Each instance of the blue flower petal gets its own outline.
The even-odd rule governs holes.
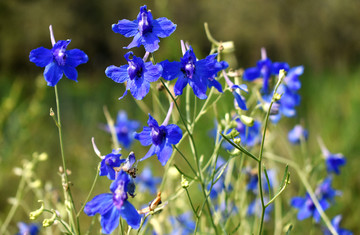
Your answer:
[[[232,92],[238,105],[240,109],[245,110],[247,110],[246,103],[244,102],[242,97],[235,91]]]
[[[88,61],[88,57],[82,50],[78,49],[71,49],[73,50],[68,50],[64,53],[66,53],[66,57],[65,64],[74,67],[76,67],[81,64],[89,62]]]
[[[118,227],[119,223],[120,216],[120,212],[114,205],[113,208],[106,213],[101,216],[101,221],[100,221],[102,229],[102,233],[106,234],[110,234],[111,233]]]
[[[136,35],[139,31],[138,30],[138,20],[130,21],[131,20],[122,19],[124,20],[119,20],[117,24],[113,24],[112,26],[112,30],[116,33],[122,34],[123,36],[128,37],[132,37]]]
[[[244,71],[243,76],[243,80],[246,81],[252,81],[256,79],[257,78],[261,77],[261,73],[260,70],[256,67],[251,67],[253,68],[249,68]]]
[[[138,229],[140,225],[141,219],[141,217],[135,208],[130,202],[126,201],[125,201],[119,212],[121,217],[126,220],[127,224],[133,228],[134,229]]]
[[[53,56],[51,50],[43,47],[41,47],[31,51],[29,57],[30,61],[34,63],[38,66],[40,67],[44,67],[50,63],[52,62]]]
[[[282,69],[284,69],[286,72],[289,71],[290,67],[286,62],[274,62],[272,65],[272,74],[277,75],[279,75],[279,71]]]
[[[143,81],[141,84],[138,79],[138,81],[134,79],[135,80],[129,80],[128,83],[128,87],[130,87],[130,91],[134,98],[138,100],[141,100],[146,96],[150,89],[150,83],[146,81]],[[139,85],[135,83],[140,83],[140,85]]]
[[[172,23],[170,20],[164,17],[162,17],[153,21],[153,33],[157,36],[161,38],[167,37],[171,35],[176,29],[177,25]]]
[[[114,81],[118,83],[123,83],[129,79],[129,76],[127,71],[128,65],[124,65],[119,67],[112,65],[108,67],[107,67],[105,71],[106,76],[110,78]]]
[[[209,79],[208,82],[208,86],[209,88],[214,87],[221,93],[223,93],[222,85],[214,78],[213,79]]]
[[[182,136],[182,131],[177,125],[173,124],[170,124],[166,126],[167,133],[168,143],[171,144],[176,144],[181,140]]]
[[[167,143],[164,146],[157,155],[158,159],[162,165],[163,166],[165,166],[171,155],[173,151],[171,144]]]
[[[191,79],[188,79],[189,84],[193,89],[195,95],[200,99],[206,99],[207,97],[206,93],[207,89],[207,80],[204,80],[208,78],[205,78],[205,79],[201,77],[195,76]]]
[[[158,44],[160,41],[160,39],[153,34],[152,33],[148,33],[144,35],[143,34],[142,43],[144,46],[146,51],[149,52],[153,52],[157,50],[158,50],[159,46]]]
[[[78,74],[76,69],[73,67],[69,66],[66,66],[62,67],[62,68],[64,72],[66,77],[77,82],[77,78]]]
[[[147,62],[145,63],[144,74],[144,79],[149,82],[154,82],[158,80],[162,74],[162,66],[159,64],[153,65],[152,62]]]
[[[301,208],[304,204],[306,200],[304,198],[300,197],[294,197],[291,201],[291,206],[295,207],[296,208]]]
[[[175,95],[179,96],[180,95],[183,93],[183,89],[185,88],[188,83],[188,78],[186,76],[182,75],[183,76],[179,76],[177,81],[176,82],[174,86],[174,91]]]
[[[151,135],[151,128],[150,128],[146,126],[144,126],[143,129],[143,131],[139,133],[135,133],[134,138],[140,141],[140,142],[143,146],[147,146],[151,144],[152,144],[152,139],[150,133]]]
[[[183,74],[181,71],[181,63],[177,61],[171,62],[170,62],[167,60],[160,62],[159,64],[163,67],[162,76],[165,80],[172,80],[178,77],[183,76]],[[187,79],[186,82],[185,87],[187,83]]]
[[[149,150],[144,157],[139,160],[140,161],[142,161],[154,155],[157,148],[156,147],[158,146],[152,145]]]
[[[55,86],[62,77],[63,75],[63,70],[55,63],[57,62],[53,62],[49,64],[45,67],[44,74],[45,80],[47,81],[47,85],[51,86]]]
[[[157,121],[149,114],[149,118],[147,122],[147,123],[150,128],[154,126],[158,127],[159,126]]]
[[[84,208],[84,213],[88,215],[89,216],[93,216],[97,213],[102,214],[100,215],[104,214],[113,207],[113,203],[112,199],[113,195],[110,193],[104,193],[106,194],[101,194],[94,197],[91,201],[87,202]]]
[[[139,32],[138,34],[136,34],[131,43],[126,47],[123,48],[126,49],[130,49],[134,47],[139,47],[141,44],[142,38]]]

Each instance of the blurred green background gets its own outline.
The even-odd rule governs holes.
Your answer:
[[[102,107],[106,105],[114,118],[119,109],[127,110],[130,119],[137,119],[145,123],[147,118],[141,110],[132,108],[135,104],[131,96],[119,101],[124,89],[122,84],[116,84],[105,76],[104,71],[107,66],[123,64],[126,50],[121,49],[133,40],[112,32],[111,25],[121,19],[135,19],[141,5],[147,4],[152,11],[154,18],[165,16],[177,24],[177,29],[171,37],[161,40],[159,51],[155,53],[158,61],[166,59],[175,60],[180,57],[179,39],[187,40],[193,47],[198,57],[203,59],[209,52],[211,46],[206,37],[203,24],[207,22],[214,37],[220,41],[234,41],[236,60],[229,61],[232,68],[246,68],[254,65],[260,58],[260,48],[264,46],[271,61],[286,61],[292,66],[305,65],[305,74],[301,76],[302,86],[301,90],[302,102],[298,110],[298,117],[286,122],[287,130],[300,121],[310,130],[310,147],[314,153],[319,151],[316,141],[316,135],[321,135],[331,152],[341,152],[347,157],[348,163],[342,170],[342,174],[334,179],[334,186],[343,191],[343,196],[337,199],[338,209],[330,211],[331,217],[338,213],[343,213],[343,226],[360,234],[360,226],[357,219],[360,209],[360,199],[356,196],[360,193],[359,152],[360,126],[359,122],[360,108],[360,18],[359,13],[360,1],[354,0],[343,1],[339,0],[300,1],[290,0],[267,1],[263,0],[210,0],[192,1],[186,0],[130,1],[64,0],[60,1],[42,0],[1,0],[0,5],[0,191],[0,219],[4,218],[9,209],[7,198],[14,196],[18,179],[12,172],[12,167],[21,165],[22,159],[29,158],[34,151],[47,152],[51,160],[41,165],[38,173],[41,178],[58,182],[57,170],[60,163],[57,129],[49,116],[49,107],[55,108],[54,90],[46,85],[42,75],[43,70],[30,63],[28,57],[31,50],[41,46],[51,48],[48,27],[52,23],[56,40],[73,39],[68,49],[79,48],[86,52],[89,57],[89,63],[78,67],[79,76],[77,84],[65,78],[59,84],[65,147],[69,166],[73,170],[72,179],[77,187],[75,191],[80,199],[90,187],[97,163],[96,157],[93,153],[90,140],[94,136],[103,154],[111,149],[111,138],[99,128],[99,123],[106,123]],[[143,48],[136,48],[134,52],[140,55],[144,53]],[[16,218],[25,220],[26,215],[19,212]],[[99,192],[108,187],[104,180],[104,185],[97,188]],[[32,208],[37,205],[28,205]]]

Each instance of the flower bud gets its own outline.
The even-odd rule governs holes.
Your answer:
[[[41,207],[39,209],[32,212],[30,212],[29,216],[30,220],[35,220],[37,218],[43,213],[44,209],[44,202],[41,200],[37,201],[41,203]]]
[[[186,189],[187,188],[189,187],[189,183],[184,176],[185,175],[181,175],[181,186]]]
[[[251,126],[250,127],[254,125],[254,119],[251,117],[243,115],[240,115],[240,118],[242,122],[243,123],[247,126]]]
[[[55,211],[53,210],[52,209],[53,215],[52,214],[51,218],[47,219],[44,219],[43,222],[43,227],[48,227],[52,225],[55,221],[57,216]]]

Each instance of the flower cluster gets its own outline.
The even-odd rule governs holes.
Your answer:
[[[187,114],[185,119],[181,113],[181,103],[179,98],[188,84],[192,90],[196,99],[207,100],[199,113],[199,117],[208,109],[208,88],[219,92],[230,91],[234,97],[235,112],[224,115],[226,120],[221,120],[222,133],[226,138],[221,139],[217,128],[211,133],[222,141],[222,145],[232,156],[237,155],[240,150],[257,161],[259,167],[254,170],[242,160],[240,171],[248,175],[248,181],[245,192],[251,197],[246,214],[260,216],[262,221],[268,221],[273,207],[265,202],[273,201],[281,193],[274,195],[274,189],[277,184],[275,168],[262,172],[263,142],[257,159],[248,150],[257,150],[267,130],[268,118],[263,125],[253,111],[267,111],[273,101],[269,115],[272,123],[278,123],[282,116],[294,117],[301,98],[298,92],[301,87],[300,77],[304,71],[304,66],[291,67],[285,62],[272,62],[267,56],[264,47],[261,52],[261,58],[255,66],[240,72],[225,71],[229,66],[228,62],[220,60],[221,42],[217,52],[213,51],[203,59],[198,59],[192,47],[180,40],[182,55],[178,61],[164,60],[156,64],[154,54],[159,48],[160,39],[170,36],[178,26],[165,17],[154,19],[146,5],[140,7],[140,11],[135,20],[123,19],[112,25],[112,31],[127,37],[133,37],[132,41],[125,49],[143,46],[145,50],[145,56],[136,56],[131,50],[123,54],[128,64],[119,66],[111,65],[105,69],[105,75],[116,83],[123,83],[126,89],[119,100],[129,93],[137,100],[143,100],[159,80],[169,93],[170,106],[166,116],[161,124],[149,112],[147,124],[139,133],[140,121],[129,120],[125,111],[119,111],[115,125],[102,127],[108,132],[115,132],[118,143],[127,150],[131,150],[134,139],[139,141],[142,146],[149,146],[147,151],[137,162],[134,151],[130,152],[127,158],[123,158],[119,148],[106,155],[101,155],[94,142],[94,150],[101,160],[99,164],[99,175],[107,177],[111,182],[108,192],[97,195],[85,204],[84,211],[89,217],[99,214],[102,233],[111,234],[119,225],[120,217],[133,229],[138,229],[146,222],[146,218],[161,204],[161,192],[157,191],[162,178],[153,175],[149,167],[145,166],[139,176],[137,166],[155,154],[162,167],[166,165],[174,154],[174,145],[178,145],[183,137],[183,131],[177,124],[170,124],[174,103],[190,139],[192,151],[200,172],[195,171],[191,164],[177,147],[176,150],[184,157],[194,174],[193,180],[201,183],[206,202],[210,216],[219,215],[216,222],[225,224],[228,219],[239,211],[234,202],[228,197],[236,185],[226,177],[232,175],[237,163],[231,164],[223,159],[217,151],[225,151],[217,146],[206,164],[204,159],[197,157],[193,135],[197,109],[194,104],[194,117],[192,121],[190,108],[186,106]],[[62,40],[55,42],[51,27],[50,32],[53,49],[48,49],[41,47],[30,51],[30,61],[41,67],[45,67],[44,76],[48,86],[55,86],[64,74],[71,80],[77,81],[77,66],[88,61],[87,55],[79,49],[67,50],[70,40]],[[298,221],[311,217],[318,223],[321,217],[321,211],[329,208],[341,193],[331,187],[333,174],[340,174],[340,168],[347,162],[342,154],[332,154],[319,139],[327,170],[330,175],[319,184],[314,193],[307,192],[304,197],[295,197],[290,201],[291,206],[299,210],[297,215]],[[189,213],[185,213],[175,217],[169,217],[174,232],[184,234],[193,233],[198,226],[193,221]],[[141,193],[147,191],[158,196],[145,208],[138,211],[130,201],[136,196],[136,183]],[[308,139],[308,131],[300,125],[296,125],[288,134],[288,140],[293,144],[301,144]],[[39,231],[36,225],[19,224],[20,233],[35,234]],[[262,87],[255,90],[248,90],[247,84],[239,84],[240,78],[249,83],[262,78]],[[340,228],[341,215],[332,219],[332,226],[340,234],[352,234],[347,230]],[[189,193],[187,192],[198,223],[203,210],[194,209]],[[272,78],[281,77],[275,88]],[[224,141],[229,135],[234,143]],[[185,182],[183,188],[189,187],[189,182]],[[278,75],[285,71],[286,77]],[[224,77],[224,91],[221,81]],[[324,234],[330,233],[325,227]],[[169,84],[176,79],[173,86]],[[160,105],[163,101],[156,100]],[[173,87],[173,93],[168,89]],[[151,60],[147,61],[151,54]]]

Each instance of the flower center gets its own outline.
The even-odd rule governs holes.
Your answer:
[[[113,202],[115,206],[119,209],[121,208],[123,204],[127,199],[128,198],[127,193],[125,190],[125,183],[124,181],[120,181],[113,195]]]
[[[141,35],[143,35],[147,33],[152,31],[152,26],[151,21],[150,21],[148,16],[148,12],[146,11],[147,12],[142,12],[140,17],[142,18],[139,20],[138,27],[140,34]]]
[[[62,47],[61,47],[57,49],[53,52],[53,56],[55,60],[59,66],[63,66],[65,65],[66,57],[66,53],[65,55],[66,48]]]
[[[193,76],[195,70],[195,66],[192,60],[189,60],[187,64],[185,66],[185,72],[187,76],[187,77],[191,79]]]
[[[129,67],[127,69],[128,74],[131,80],[138,78],[140,78],[142,74],[142,67],[134,62],[135,61],[129,61],[128,64],[129,62]]]
[[[164,127],[162,126],[158,127],[153,127],[151,133],[152,140],[153,144],[158,145],[162,144],[162,143],[164,140],[166,136],[166,131]]]

